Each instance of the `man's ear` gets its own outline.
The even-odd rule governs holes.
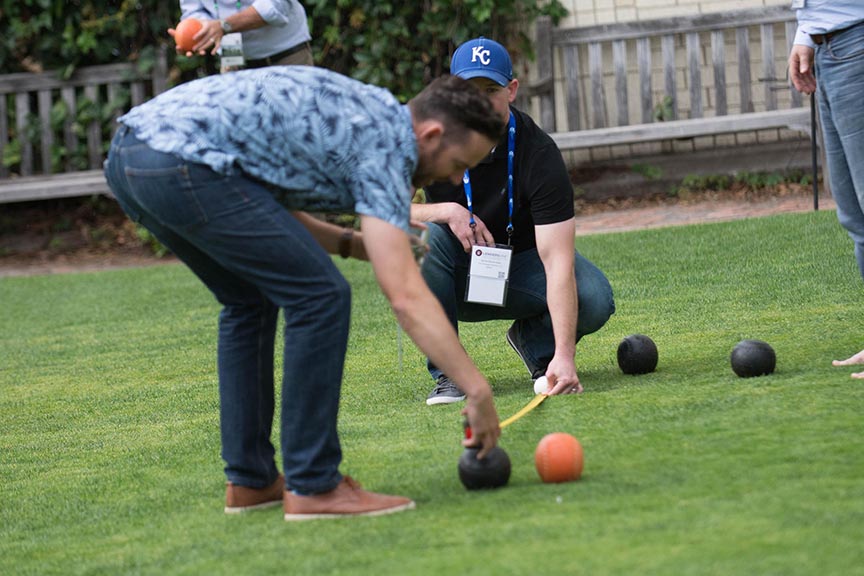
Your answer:
[[[416,127],[415,131],[419,148],[427,150],[434,150],[438,148],[444,133],[444,126],[442,122],[438,120],[430,120],[421,121]]]
[[[518,79],[514,79],[508,84],[507,89],[509,93],[508,100],[509,103],[513,103],[516,99],[519,84]]]

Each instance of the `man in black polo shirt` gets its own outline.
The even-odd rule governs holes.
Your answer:
[[[511,106],[516,97],[519,82],[513,78],[511,58],[503,46],[483,37],[463,43],[452,56],[450,73],[470,80],[486,93],[510,129],[487,158],[464,175],[462,183],[442,182],[425,188],[426,204],[412,204],[412,219],[429,223],[429,251],[421,268],[424,278],[455,327],[458,321],[475,322],[502,319],[515,320],[507,333],[507,340],[525,364],[534,380],[546,375],[549,394],[576,393],[583,391],[575,367],[575,343],[583,336],[599,330],[615,311],[611,287],[603,272],[574,250],[575,227],[572,185],[560,151],[550,137],[540,129],[528,115]],[[464,393],[444,374],[427,359],[429,371],[436,383],[426,402],[430,405],[463,401]]]

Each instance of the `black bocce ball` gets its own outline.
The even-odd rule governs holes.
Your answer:
[[[633,334],[624,338],[619,345],[617,352],[617,356],[618,364],[623,373],[633,375],[644,374],[655,371],[658,361],[658,351],[654,342],[647,336],[640,334]]]
[[[740,377],[752,377],[766,375],[773,373],[776,363],[776,355],[772,347],[764,341],[749,339],[744,339],[733,348],[731,355],[731,366],[736,375]]]
[[[499,488],[507,484],[511,473],[511,464],[508,454],[497,445],[481,460],[477,460],[478,448],[466,448],[459,459],[458,466],[459,478],[466,489],[471,490]]]

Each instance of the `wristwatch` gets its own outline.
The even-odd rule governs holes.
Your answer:
[[[352,249],[353,235],[354,231],[350,228],[343,229],[343,231],[338,243],[338,252],[343,259],[348,259],[351,255]]]
[[[230,23],[229,23],[225,20],[220,20],[221,28],[224,34],[228,34],[232,32],[232,27]]]

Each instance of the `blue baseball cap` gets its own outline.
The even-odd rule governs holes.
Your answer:
[[[481,77],[489,79],[502,86],[508,85],[513,80],[513,71],[511,59],[507,50],[500,44],[492,40],[480,37],[461,44],[453,54],[450,66],[450,73],[465,79]]]

